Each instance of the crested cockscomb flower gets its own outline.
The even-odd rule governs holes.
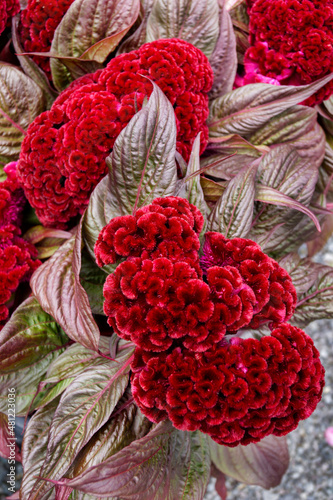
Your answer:
[[[206,122],[208,114],[208,93],[213,83],[213,72],[205,55],[198,49],[187,42],[177,39],[162,39],[143,45],[138,50],[113,58],[106,68],[76,80],[56,99],[50,110],[43,113],[30,125],[22,146],[18,169],[26,196],[44,225],[62,227],[74,216],[83,212],[88,203],[91,192],[107,171],[105,160],[110,153],[117,137],[137,111],[141,109],[145,97],[150,96],[153,88],[148,78],[157,83],[171,102],[175,112],[177,128],[177,150],[188,160],[195,137],[201,131],[201,152],[206,146],[209,131]]]
[[[104,227],[99,236],[95,246],[96,261],[98,265],[114,264],[118,259],[131,256],[154,257],[167,257],[172,261],[185,260],[194,266],[198,266],[198,251],[201,246],[197,235],[202,229],[204,222],[203,216],[197,208],[186,200],[178,197],[156,198],[150,205],[138,209],[135,214],[114,218]]]
[[[300,420],[308,418],[312,414],[321,398],[324,382],[324,370],[319,359],[319,354],[312,341],[302,330],[284,323],[274,330],[271,335],[259,339],[233,339],[230,344],[221,345],[196,355],[184,348],[177,347],[167,352],[157,354],[136,348],[132,369],[132,391],[136,402],[142,411],[151,421],[156,422],[169,418],[176,428],[189,431],[198,430],[209,434],[217,443],[231,447],[258,441],[270,434],[281,436],[290,432],[296,428]]]
[[[17,14],[20,10],[20,5],[19,0],[0,0],[0,34],[3,32],[10,18]]]
[[[267,82],[270,78],[274,84],[297,85],[305,85],[317,80],[333,71],[333,35],[332,31],[333,13],[333,0],[257,0],[251,3],[249,11],[250,19],[250,39],[251,47],[247,50],[244,60],[246,74],[243,83],[253,83],[259,81]],[[333,91],[333,83],[329,82],[313,96],[306,100],[305,104],[313,106],[329,98]]]
[[[63,17],[74,0],[28,0],[26,8],[21,12],[20,23],[20,37],[25,51],[30,52],[49,52],[50,50],[55,30],[60,23]],[[46,57],[32,56],[33,60],[41,67],[51,80],[51,75],[49,59]]]
[[[0,330],[9,316],[9,301],[21,282],[29,280],[34,270],[40,265],[40,261],[36,259],[38,253],[35,247],[20,237],[20,229],[12,224],[0,226]]]
[[[267,322],[280,323],[289,320],[293,314],[296,306],[297,296],[295,288],[289,275],[278,263],[263,253],[259,245],[252,240],[241,238],[228,239],[220,233],[208,231],[205,235],[205,240],[200,265],[210,285],[213,270],[220,268],[235,268],[241,277],[239,284],[234,293],[245,294],[248,306],[247,325],[251,328],[256,328]],[[219,296],[223,296],[224,290],[220,293],[212,286],[214,301],[220,301]],[[237,323],[228,330],[234,330],[246,325],[246,323],[241,324]],[[251,290],[255,298],[249,294]]]
[[[13,162],[8,164],[4,167],[4,171],[7,175],[6,180],[0,183],[0,227],[10,224],[18,226],[20,225],[22,213],[26,201],[23,190],[18,180],[16,172],[16,166],[17,162]]]

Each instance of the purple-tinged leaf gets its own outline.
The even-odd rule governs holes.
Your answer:
[[[56,494],[55,500],[68,500],[72,497],[70,496],[73,490],[72,488],[64,486],[55,486],[55,490]]]
[[[253,133],[275,116],[309,97],[327,83],[333,78],[333,73],[313,83],[303,86],[277,86],[261,83],[247,85],[232,91],[224,96],[213,100],[210,105],[210,115],[208,122],[210,133],[210,137],[218,137],[222,135],[235,134],[239,134],[246,137]]]
[[[141,9],[142,19],[141,23],[135,32],[124,41],[120,46],[117,52],[117,55],[124,53],[127,53],[133,50],[137,49],[146,42],[146,37],[147,21],[154,3],[154,0],[141,0]]]
[[[231,19],[224,3],[223,3],[220,9],[219,30],[219,36],[214,50],[209,59],[209,61],[214,73],[214,80],[212,88],[209,94],[210,99],[214,99],[232,91],[237,69],[237,63],[236,40]]]
[[[128,31],[138,17],[140,8],[140,0],[75,0],[71,5],[55,31],[51,47],[51,53],[60,56],[79,58],[80,62],[91,61],[95,63],[94,69],[87,69],[86,73],[96,70],[100,65],[115,48]],[[68,62],[52,58],[50,62],[53,81],[58,90],[65,88],[72,80],[67,69],[62,62]],[[82,70],[85,71],[85,65]]]
[[[26,75],[28,75],[41,89],[44,95],[45,100],[48,110],[56,98],[58,94],[50,85],[49,80],[43,71],[29,56],[25,55],[17,55],[25,52],[21,44],[18,32],[18,28],[20,21],[20,14],[12,18],[12,39],[15,51],[22,68]]]
[[[333,214],[332,214],[325,217],[321,224],[321,232],[317,233],[316,237],[307,243],[308,257],[312,257],[323,249],[326,244],[331,237],[333,233]]]
[[[129,378],[129,365],[132,360],[131,351],[126,351],[118,356],[116,361],[106,361],[98,366],[91,366],[75,378],[62,395],[52,420],[50,428],[46,457],[40,473],[40,477],[55,480],[60,479],[67,471],[80,451],[100,428],[107,422],[128,384]],[[53,484],[42,479],[37,479],[33,493],[28,499],[33,500],[39,500],[44,499],[44,495],[53,488]]]
[[[317,280],[321,265],[314,262],[307,258],[303,259],[296,253],[292,253],[287,255],[279,261],[279,265],[287,271],[291,277],[297,293],[298,298],[299,297],[312,287]]]
[[[191,43],[199,49],[208,57],[213,53],[219,34],[219,8],[217,0],[155,0],[147,24],[147,32],[146,41],[149,42],[163,38],[179,38]]]
[[[227,182],[216,182],[204,177],[201,177],[200,181],[201,185],[204,195],[204,197],[207,202],[211,202],[216,203],[220,197],[221,197],[225,190]]]
[[[219,445],[212,440],[209,441],[212,460],[216,467],[225,474],[243,483],[251,485],[258,485],[267,489],[274,487],[280,484],[281,480],[289,465],[289,455],[287,443],[285,437],[278,437],[271,435],[266,437],[257,443],[252,443],[246,446],[240,445],[234,448]]]
[[[98,345],[100,334],[98,327],[93,317],[87,294],[82,286],[80,282],[79,276],[81,265],[81,231],[82,219],[76,234],[64,244],[60,248],[50,259],[37,269],[33,275],[30,284],[33,291],[38,300],[45,311],[54,317],[57,322],[63,329],[71,339],[81,344],[90,349],[98,350]]]
[[[106,161],[110,171],[110,202],[109,211],[114,212],[120,210],[122,214],[128,214],[134,212],[139,206],[150,204],[155,197],[173,195],[176,187],[177,177],[177,170],[175,161],[176,141],[176,124],[174,111],[171,104],[158,86],[153,83],[153,90],[148,103],[134,116],[116,139],[112,152]]]
[[[184,179],[178,182],[180,188],[176,195],[185,198],[192,204],[196,206],[201,212],[206,220],[210,212],[210,210],[205,200],[202,188],[200,182],[200,137],[201,133],[199,133],[193,144],[191,154]],[[206,221],[203,230],[205,231]]]
[[[96,495],[101,498],[108,497],[111,493],[114,498],[137,500],[144,498],[151,500],[171,500],[175,499],[190,500],[202,500],[209,480],[210,472],[210,459],[206,435],[198,432],[184,432],[174,429],[169,422],[162,422],[144,437],[135,441],[99,465],[93,466],[76,478],[67,480],[66,484],[80,491]]]
[[[36,481],[36,477],[39,475],[41,467],[46,457],[47,446],[49,437],[49,429],[56,409],[59,402],[59,398],[46,406],[35,413],[30,420],[25,431],[22,447],[22,461],[24,472],[20,493],[22,499],[28,500],[33,493],[33,488]],[[52,497],[49,495],[44,498],[48,499]]]
[[[87,250],[83,249],[81,257],[82,259],[80,273],[80,282],[86,292],[88,296],[89,302],[91,309],[94,314],[104,315],[103,305],[104,305],[103,287],[106,279],[106,275],[104,271],[99,268],[95,262],[93,262]]]
[[[225,482],[225,476],[212,462],[211,467],[211,472],[212,476],[216,478],[215,489],[221,500],[227,500],[227,490]]]
[[[251,228],[253,213],[253,209],[255,193],[255,180],[259,160],[255,160],[249,167],[246,167],[231,180],[227,185],[223,194],[209,217],[208,228],[209,230],[223,233],[227,238],[242,237],[246,237]]]
[[[290,322],[298,327],[303,328],[313,321],[320,319],[333,319],[333,271],[332,267],[313,263],[317,271],[317,278],[314,284],[304,293],[298,297],[298,301],[295,312]]]
[[[3,413],[0,413],[0,456],[7,459],[9,458],[13,459],[12,455],[11,450],[12,445],[14,445],[15,451],[15,460],[21,462],[21,454],[17,444],[15,440],[15,424],[13,427],[9,427],[8,418],[7,414]],[[8,403],[11,404],[8,399],[7,407],[6,412],[12,407],[8,407]],[[13,411],[12,415],[15,413]],[[15,403],[11,403],[15,405]]]
[[[32,79],[27,76],[17,67],[4,63],[0,63],[0,126],[1,130],[0,147],[0,166],[18,159],[20,152],[22,142],[29,124],[45,109],[44,97],[41,89]]]
[[[256,186],[255,201],[266,203],[289,208],[299,211],[307,215],[312,220],[316,227],[318,231],[321,231],[320,224],[317,218],[310,209],[300,203],[277,190],[273,188],[267,186],[261,185]]]

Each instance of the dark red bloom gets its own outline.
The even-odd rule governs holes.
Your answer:
[[[0,0],[0,34],[3,32],[11,17],[12,17],[17,14],[20,10],[20,5],[19,0]]]
[[[245,83],[251,83],[261,78],[263,82],[267,78],[274,79],[277,84],[302,85],[315,81],[333,71],[333,0],[256,0],[252,5],[250,11],[250,38],[251,46],[245,54],[245,68],[247,74],[244,79]],[[333,92],[333,83],[329,82],[313,96],[304,102],[308,105],[315,105],[330,97]]]
[[[166,257],[172,261],[186,261],[196,268],[200,274],[198,265],[199,261],[198,254],[200,244],[197,234],[201,231],[204,221],[203,216],[197,208],[186,200],[178,197],[156,198],[150,205],[138,209],[134,216],[130,215],[114,218],[104,227],[99,236],[95,246],[96,263],[100,266],[115,263],[118,259],[130,256],[141,256],[145,258]]]
[[[0,183],[0,227],[10,224],[20,226],[22,211],[26,202],[23,191],[17,178],[16,171],[16,162],[13,162],[4,166],[4,170],[7,175],[6,180]]]
[[[205,149],[208,136],[206,121],[208,114],[208,92],[213,82],[213,73],[206,57],[202,52],[187,42],[176,39],[162,39],[143,45],[136,51],[113,58],[105,69],[77,80],[65,90],[53,104],[51,110],[43,113],[31,124],[22,145],[19,166],[19,173],[27,198],[44,225],[62,227],[75,215],[83,212],[88,203],[90,194],[98,182],[107,172],[105,160],[110,153],[117,137],[136,112],[141,109],[144,98],[152,93],[152,86],[147,77],[156,82],[170,100],[175,110],[177,129],[177,149],[188,161],[193,141],[201,130],[201,152]]]
[[[28,0],[27,7],[21,12],[20,35],[23,46],[26,52],[49,52],[55,31],[70,6],[74,0]],[[32,56],[33,60],[40,66],[51,80],[51,75],[49,59],[46,57]]]
[[[166,350],[174,344],[180,343],[190,350],[199,352],[207,349],[222,339],[226,330],[225,324],[216,320],[210,323],[209,319],[213,317],[214,305],[210,298],[210,290],[208,285],[201,280],[194,268],[184,261],[174,262],[167,258],[161,257],[151,260],[133,257],[118,265],[115,272],[108,276],[104,286],[103,293],[105,299],[104,310],[110,324],[119,336],[134,343],[145,350],[158,352]]]
[[[234,300],[242,299],[243,309],[241,321],[238,316],[234,318],[237,322],[233,325],[229,326],[227,330],[234,330],[247,325],[251,328],[256,328],[266,322],[280,323],[290,319],[295,309],[297,298],[296,291],[288,274],[278,263],[263,253],[259,245],[251,240],[241,238],[227,239],[221,233],[209,232],[205,234],[205,241],[200,264],[208,283],[213,291],[212,299],[214,303],[225,302],[229,290],[224,287],[224,283],[219,284],[216,277],[226,268],[230,273],[232,268],[238,271],[237,280],[229,297]],[[229,308],[230,314],[233,315],[232,308]]]
[[[35,247],[21,238],[19,229],[11,224],[0,226],[0,330],[8,317],[9,313],[10,302],[12,295],[16,290],[22,281],[28,281],[32,273],[42,263],[36,259],[38,253]]]
[[[302,330],[283,323],[272,332],[271,336],[264,337],[259,340],[251,339],[233,339],[230,345],[226,344],[195,355],[186,349],[178,347],[168,352],[158,354],[136,349],[134,361],[132,365],[132,390],[135,400],[143,413],[154,423],[169,418],[175,427],[182,430],[192,431],[198,429],[208,434],[220,444],[228,446],[244,445],[258,441],[270,434],[282,436],[296,428],[300,420],[308,418],[314,410],[320,400],[324,384],[324,370],[319,359],[319,354],[312,341]]]

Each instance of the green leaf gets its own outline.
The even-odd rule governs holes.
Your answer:
[[[5,63],[0,63],[0,166],[18,159],[20,153],[21,145],[29,125],[45,108],[43,94],[40,88],[32,79],[27,76],[18,68]]]
[[[313,83],[303,86],[277,86],[261,83],[247,85],[232,91],[224,96],[213,100],[210,105],[210,116],[208,120],[209,129],[211,137],[217,137],[222,135],[237,134],[248,137],[272,118],[280,113],[306,99],[327,83],[333,78],[333,73]]]
[[[106,278],[106,274],[92,261],[88,252],[86,249],[83,249],[82,254],[82,259],[80,273],[80,282],[87,294],[92,312],[96,314],[104,315],[103,306],[104,305],[103,288]]]
[[[214,51],[209,57],[209,61],[214,73],[214,80],[212,88],[209,93],[209,98],[214,99],[232,91],[237,69],[236,37],[234,32],[231,18],[224,1],[220,9],[219,30],[219,36]]]
[[[212,54],[219,36],[219,12],[217,0],[156,0],[154,4],[147,23],[147,34],[146,41],[149,42],[163,38],[180,38],[194,45],[204,53],[208,57]]]
[[[46,457],[40,473],[41,477],[56,480],[61,478],[69,468],[80,451],[100,428],[107,422],[128,384],[129,378],[129,366],[132,359],[131,352],[126,351],[118,356],[116,361],[106,361],[102,364],[90,367],[76,377],[63,393],[51,423]],[[52,484],[41,479],[37,479],[33,493],[29,498],[33,500],[43,499],[45,494],[53,488]]]
[[[105,496],[112,493],[115,498],[138,500],[145,498],[152,500],[172,500],[176,499],[189,500],[202,500],[210,477],[210,458],[208,449],[207,436],[199,432],[184,432],[174,429],[169,422],[162,422],[144,437],[135,441],[99,465],[92,467],[76,478],[66,481],[67,485],[84,492],[101,496]]]
[[[98,345],[100,334],[98,327],[93,317],[87,294],[82,286],[80,282],[79,276],[81,265],[81,232],[82,218],[76,234],[76,235],[66,241],[52,257],[41,266],[37,270],[32,276],[30,284],[35,295],[45,311],[52,315],[71,339],[91,349],[98,350]]]
[[[110,171],[110,200],[112,204],[110,208],[113,213],[119,209],[123,215],[131,213],[141,206],[151,203],[155,197],[173,195],[176,186],[177,172],[175,160],[176,140],[176,124],[174,112],[171,104],[161,90],[153,83],[154,89],[147,104],[133,117],[116,139],[112,152],[106,161]]]
[[[252,164],[242,170],[228,183],[223,194],[217,203],[209,218],[208,227],[210,231],[215,231],[223,233],[227,238],[242,237],[246,237],[251,227],[253,215],[253,209],[255,193],[255,181],[259,160],[255,160]]]
[[[93,61],[98,64],[87,67],[83,64],[83,71],[88,73],[97,70],[100,65],[115,48],[134,23],[139,15],[140,5],[140,0],[75,0],[68,10],[55,31],[51,47],[51,53],[61,56],[78,58],[82,61]],[[72,81],[64,64],[68,66],[67,61],[53,58],[51,64],[52,77],[57,88],[61,90]]]
[[[51,402],[50,404],[39,410],[32,416],[25,431],[22,447],[22,462],[24,469],[24,473],[20,492],[21,498],[29,498],[33,493],[33,488],[43,463],[46,457],[47,446],[49,438],[49,429],[56,409],[59,402],[59,398]],[[48,494],[45,499],[51,498]]]
[[[27,75],[39,86],[43,93],[47,107],[47,109],[50,109],[52,105],[58,94],[50,85],[49,80],[42,69],[27,55],[17,55],[25,52],[22,46],[19,38],[18,29],[20,21],[20,14],[13,17],[12,22],[12,39],[15,51],[22,68],[26,75]]]
[[[202,188],[200,182],[200,137],[201,133],[199,133],[193,144],[191,154],[187,168],[186,174],[184,179],[179,182],[180,190],[176,195],[185,198],[192,204],[196,206],[201,212],[206,220],[210,210],[205,200]],[[204,231],[206,224],[206,222],[203,230]]]
[[[225,191],[226,183],[222,182],[215,182],[207,178],[201,176],[200,181],[201,185],[204,195],[204,197],[207,202],[211,202],[216,203]]]
[[[281,480],[289,465],[289,456],[287,443],[285,437],[277,437],[273,435],[269,435],[257,443],[252,443],[246,446],[240,445],[233,448],[219,445],[211,439],[209,441],[212,460],[216,467],[225,474],[241,482],[251,485],[258,485],[267,489],[274,487],[280,484]]]

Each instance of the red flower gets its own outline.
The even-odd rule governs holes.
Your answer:
[[[144,98],[151,94],[152,86],[145,76],[156,82],[170,100],[175,110],[177,126],[177,148],[188,161],[193,141],[201,130],[201,152],[205,148],[209,131],[205,122],[208,115],[208,100],[207,93],[212,85],[213,75],[209,62],[202,52],[187,42],[177,39],[152,41],[137,50],[114,58],[105,69],[77,80],[65,90],[53,104],[51,110],[43,113],[31,124],[22,146],[19,164],[19,173],[27,198],[44,225],[61,227],[75,215],[83,212],[88,203],[90,194],[98,182],[108,171],[104,160],[109,154],[117,137],[136,112],[141,109]]]
[[[6,180],[0,183],[0,227],[11,224],[19,226],[21,219],[22,211],[26,202],[23,191],[18,181],[16,173],[16,162],[12,162],[4,167],[4,170],[7,175]]]
[[[226,300],[228,292],[224,285],[223,280],[220,285],[218,279],[224,269],[234,273],[235,277],[237,272],[237,280],[229,297],[232,300],[242,299],[243,309],[241,320],[231,312],[233,308],[229,308],[230,313],[236,322],[228,326],[228,330],[236,330],[246,325],[251,328],[256,328],[266,322],[280,323],[290,319],[296,307],[297,295],[290,277],[286,271],[278,265],[276,261],[264,254],[259,246],[251,240],[241,238],[227,239],[221,233],[209,232],[205,234],[205,241],[200,264],[212,290],[212,299],[215,304],[219,303],[228,304]]]
[[[201,231],[204,221],[203,216],[197,208],[186,200],[178,197],[156,198],[150,205],[138,209],[134,216],[130,215],[114,218],[102,229],[95,246],[96,263],[100,266],[108,264],[113,264],[120,258],[131,256],[142,256],[142,258],[157,257],[166,257],[172,261],[186,261],[196,268],[200,274],[198,265],[199,261],[198,254],[200,244],[197,234]]]
[[[28,52],[49,52],[55,31],[70,6],[74,0],[28,0],[27,7],[21,12],[20,35],[24,49]],[[32,58],[44,71],[51,81],[51,75],[49,59],[45,57],[32,56]]]
[[[250,7],[250,36],[251,46],[245,54],[246,84],[254,80],[255,75],[274,79],[278,84],[299,85],[307,84],[317,80],[333,71],[333,35],[332,31],[333,17],[333,0],[322,1],[314,0],[255,0]],[[333,83],[329,82],[313,96],[306,100],[305,104],[313,106],[329,98],[333,91]]]
[[[42,263],[36,259],[37,251],[35,247],[21,238],[19,229],[13,225],[0,226],[0,330],[9,316],[10,299],[22,281],[28,281],[32,273]]]
[[[319,354],[312,341],[302,330],[283,323],[268,336],[260,339],[233,339],[230,345],[223,345],[195,355],[186,349],[178,347],[168,352],[157,354],[136,349],[135,356],[132,366],[132,391],[136,402],[144,414],[154,423],[169,418],[175,427],[182,430],[192,431],[198,429],[208,434],[220,444],[228,446],[244,445],[258,441],[270,434],[282,436],[296,428],[300,420],[308,418],[314,410],[320,400],[324,384],[324,370],[319,359]]]
[[[20,5],[19,0],[0,0],[0,34],[3,32],[7,25],[10,18],[17,14],[20,10]]]
[[[225,333],[225,324],[215,319],[211,324],[208,320],[213,317],[214,305],[210,298],[210,290],[208,285],[201,280],[195,269],[186,262],[172,262],[169,258],[162,257],[151,260],[133,257],[118,265],[115,272],[107,277],[103,292],[105,300],[104,305],[104,312],[108,317],[108,321],[118,335],[125,339],[130,340],[140,347],[147,351],[164,351],[174,344],[180,343],[190,350],[199,352],[207,349],[222,339]]]

